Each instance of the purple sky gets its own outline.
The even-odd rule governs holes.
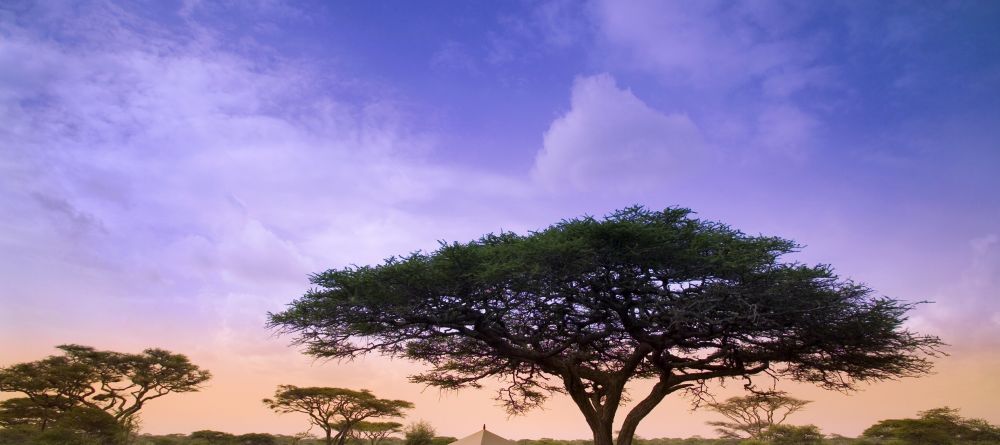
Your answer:
[[[438,240],[469,240],[489,231],[538,229],[567,216],[598,215],[635,203],[657,208],[679,204],[748,232],[786,236],[808,246],[794,259],[833,264],[839,272],[896,298],[936,301],[915,313],[911,325],[949,341],[953,367],[969,374],[941,375],[924,382],[964,381],[937,396],[828,420],[834,406],[852,407],[847,396],[815,394],[816,423],[829,432],[855,434],[876,420],[947,404],[998,422],[987,402],[1000,396],[1000,386],[978,386],[1000,371],[1000,32],[1000,4],[993,2],[498,2],[211,2],[205,1],[85,2],[0,2],[0,365],[43,357],[57,344],[71,342],[124,351],[156,345],[184,353],[216,372],[216,380],[203,394],[178,396],[145,417],[150,432],[203,430],[296,432],[302,419],[278,418],[258,403],[280,383],[362,387],[417,401],[416,417],[433,421],[443,434],[463,435],[488,418],[510,437],[586,437],[585,424],[564,400],[527,419],[507,419],[484,392],[445,396],[441,404],[477,412],[468,429],[447,408],[435,409],[439,394],[405,383],[406,365],[375,360],[349,366],[312,362],[262,328],[266,315],[301,295],[312,272],[435,247]],[[644,437],[712,433],[676,400],[668,415],[639,429]],[[232,415],[207,420],[204,414],[221,407]]]

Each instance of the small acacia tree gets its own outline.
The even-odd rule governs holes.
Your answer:
[[[264,404],[278,413],[302,413],[308,416],[311,423],[324,431],[326,444],[331,445],[335,443],[342,445],[346,442],[352,431],[360,422],[370,418],[387,418],[402,417],[403,410],[413,408],[411,401],[380,399],[367,390],[355,390],[327,387],[298,387],[291,385],[280,385],[272,398],[262,400]]]
[[[747,235],[720,223],[697,220],[685,208],[653,211],[633,206],[600,220],[589,217],[562,221],[539,232],[490,234],[470,243],[442,244],[438,251],[390,258],[384,264],[329,270],[311,277],[315,287],[280,313],[270,315],[270,326],[294,334],[310,355],[347,359],[374,352],[429,363],[431,370],[411,377],[412,381],[449,389],[479,386],[483,379],[498,378],[506,382],[498,397],[513,414],[540,405],[551,392],[568,393],[592,430],[595,445],[611,445],[614,423],[629,381],[649,378],[656,383],[623,418],[617,444],[629,445],[640,422],[671,392],[700,389],[712,379],[739,378],[765,373],[847,391],[859,383],[927,373],[940,339],[911,332],[902,326],[912,304],[874,294],[868,287],[837,277],[828,265],[809,266],[780,259],[799,248],[794,242],[776,237]]]
[[[400,432],[403,425],[397,422],[373,422],[363,421],[358,423],[354,426],[352,435],[358,439],[368,440],[370,445],[377,445],[393,433]]]
[[[60,345],[63,355],[49,357],[37,361],[17,364],[0,369],[0,391],[22,393],[27,401],[18,402],[23,413],[30,403],[39,414],[38,425],[44,430],[53,412],[64,412],[71,408],[82,407],[104,411],[114,418],[125,433],[132,432],[139,411],[151,400],[173,393],[198,391],[201,384],[210,378],[210,373],[193,364],[186,356],[151,347],[138,354],[96,350],[91,347],[76,345]]]
[[[760,438],[763,432],[772,426],[782,424],[788,416],[804,408],[810,401],[800,400],[781,392],[762,392],[740,397],[732,397],[723,402],[708,403],[707,407],[729,419],[728,421],[710,421],[709,425],[715,426],[723,438]]]

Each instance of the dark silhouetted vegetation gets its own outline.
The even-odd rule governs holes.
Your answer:
[[[403,425],[397,422],[372,422],[362,421],[355,424],[352,433],[352,438],[367,440],[369,445],[378,445],[387,438],[394,433],[401,432]]]
[[[311,424],[320,428],[325,434],[326,445],[338,444],[343,445],[350,438],[353,430],[359,423],[372,418],[387,418],[402,417],[403,410],[412,408],[414,404],[401,400],[379,399],[367,390],[352,390],[343,388],[321,387],[298,387],[291,385],[283,385],[278,387],[273,398],[263,400],[264,404],[279,413],[299,413],[308,415]]]
[[[712,421],[707,423],[718,428],[717,432],[724,438],[761,438],[763,433],[770,428],[783,423],[788,416],[804,408],[809,401],[797,399],[780,392],[752,393],[741,397],[732,397],[723,402],[706,403],[706,407],[726,417],[729,421]]]
[[[0,391],[18,393],[24,396],[0,402],[0,425],[5,427],[4,434],[9,435],[9,428],[35,438],[29,440],[58,443],[88,443],[93,439],[104,445],[125,442],[137,428],[138,414],[148,401],[173,393],[197,391],[202,383],[210,378],[210,373],[191,363],[186,356],[155,348],[147,349],[140,354],[100,351],[91,347],[76,345],[57,346],[64,354],[32,362],[22,363],[0,368]]]
[[[895,419],[883,420],[863,431],[863,438],[873,439],[877,443],[908,445],[950,445],[954,444],[983,445],[1000,443],[1000,428],[981,419],[968,419],[960,417],[957,410],[945,407],[922,411],[916,419]]]
[[[433,445],[433,440],[436,434],[436,431],[430,423],[425,421],[420,421],[408,424],[404,430],[404,445]]]
[[[281,313],[270,314],[270,325],[294,336],[310,355],[344,360],[375,352],[428,363],[432,370],[412,377],[412,381],[449,389],[479,386],[483,379],[499,378],[507,381],[498,397],[511,413],[522,413],[543,403],[551,392],[568,393],[583,414],[596,445],[612,445],[614,425],[626,385],[634,379],[651,379],[656,383],[623,418],[617,445],[630,445],[638,424],[669,394],[683,389],[698,394],[710,380],[747,377],[762,373],[816,384],[829,389],[850,390],[858,383],[925,374],[932,366],[928,358],[942,344],[937,337],[915,334],[902,325],[913,304],[878,295],[863,285],[838,277],[828,265],[809,266],[781,259],[801,247],[779,237],[747,235],[721,223],[693,219],[690,210],[673,208],[659,212],[633,206],[602,219],[588,217],[562,221],[546,229],[523,236],[512,233],[489,234],[473,242],[444,244],[435,252],[393,257],[379,265],[327,270],[312,277],[315,287]]]

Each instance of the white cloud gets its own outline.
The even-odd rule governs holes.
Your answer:
[[[306,289],[308,273],[352,263],[376,262],[388,256],[436,246],[438,238],[468,240],[515,218],[488,207],[467,218],[439,218],[435,211],[514,197],[525,188],[509,178],[441,165],[425,156],[433,147],[433,134],[411,131],[391,98],[355,91],[343,100],[330,72],[316,73],[294,60],[269,57],[258,60],[221,48],[207,32],[175,38],[154,24],[110,6],[91,10],[79,20],[66,20],[53,10],[46,20],[70,27],[61,31],[73,36],[97,27],[116,38],[74,40],[72,45],[5,22],[8,38],[0,39],[0,61],[30,61],[5,64],[0,80],[0,223],[2,311],[12,321],[0,330],[0,337],[17,334],[49,347],[46,325],[83,326],[122,322],[141,326],[151,310],[165,323],[187,323],[188,314],[208,311],[216,320],[201,320],[177,338],[235,338],[234,328],[256,340],[265,310],[276,310]],[[146,338],[139,347],[158,340]]]
[[[576,79],[573,87],[570,110],[551,124],[544,136],[544,146],[537,156],[534,168],[535,177],[551,189],[585,189],[596,188],[629,189],[663,182],[692,167],[704,146],[699,130],[686,115],[662,113],[648,106],[627,89],[620,89],[611,76],[603,74]]]

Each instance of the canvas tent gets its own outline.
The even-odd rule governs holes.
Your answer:
[[[516,445],[516,442],[504,438],[486,430],[485,427],[480,431],[451,443],[448,445]]]

